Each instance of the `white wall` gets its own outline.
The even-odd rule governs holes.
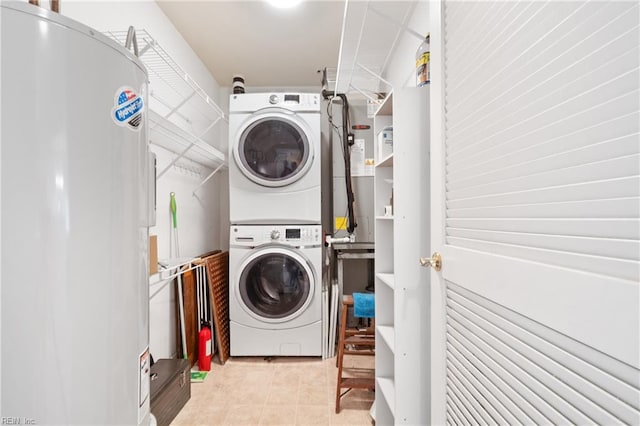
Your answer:
[[[212,170],[181,160],[157,181],[157,225],[149,230],[158,236],[158,255],[160,259],[169,258],[170,227],[169,194],[175,192],[177,201],[180,250],[181,257],[194,256],[216,249],[228,249],[228,188],[226,170],[219,172],[192,196],[192,191]],[[126,31],[131,24],[138,30],[146,30],[171,57],[217,102],[228,95],[228,91],[222,90],[203,64],[154,1],[63,1],[60,6],[62,14],[85,24],[99,31]],[[150,313],[150,348],[155,359],[175,356],[175,314],[173,285],[168,285],[151,300]],[[203,138],[223,152],[227,152],[226,122],[222,121]],[[169,164],[176,154],[151,144],[151,149],[156,153],[159,172]],[[155,293],[155,287],[150,287],[151,294]],[[154,135],[153,130],[149,135],[153,141]]]
[[[415,54],[423,38],[418,38],[415,34],[405,31],[400,38],[396,47],[394,53],[384,74],[385,79],[391,82],[394,88],[403,87],[415,87]],[[429,30],[429,1],[423,0],[418,2],[413,14],[408,23],[408,27],[424,37]]]

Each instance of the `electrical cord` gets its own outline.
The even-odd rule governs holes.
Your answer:
[[[347,194],[347,203],[349,211],[349,214],[347,230],[349,234],[352,234],[357,226],[354,209],[355,197],[353,191],[351,171],[351,160],[350,153],[353,142],[353,138],[349,138],[350,121],[349,108],[349,104],[346,95],[342,94],[337,95],[343,100],[343,132],[346,137],[343,140],[344,157],[345,167],[345,182]]]
[[[333,114],[331,109],[332,105],[332,100],[334,96],[331,96],[327,105],[327,113],[330,125],[333,127],[333,130],[338,137],[340,141],[340,146],[343,146],[343,138],[339,127],[334,124],[333,119]],[[345,211],[342,217],[348,217],[349,208],[346,205]],[[342,150],[341,153],[344,161],[345,155],[344,150]]]
[[[329,118],[329,122],[338,134],[342,147],[343,160],[345,165],[345,183],[347,202],[348,217],[347,232],[352,235],[357,226],[354,209],[355,197],[353,191],[351,171],[351,163],[350,152],[353,142],[349,137],[350,135],[348,131],[350,126],[349,104],[346,95],[342,94],[329,93],[323,90],[323,96],[329,100],[327,107],[327,111]],[[330,109],[336,96],[341,99],[343,108],[342,119],[342,135],[340,135],[340,130],[333,121],[333,115]]]

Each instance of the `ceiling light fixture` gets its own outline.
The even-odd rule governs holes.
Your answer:
[[[267,0],[269,4],[270,4],[275,7],[280,8],[290,8],[295,6],[299,4],[303,0]]]

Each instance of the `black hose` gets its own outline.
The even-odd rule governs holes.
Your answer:
[[[342,115],[342,127],[343,135],[342,140],[343,156],[345,167],[345,182],[347,201],[348,214],[347,233],[352,234],[357,226],[355,219],[354,209],[355,197],[353,192],[352,181],[350,155],[350,149],[353,142],[353,135],[349,134],[349,106],[347,96],[344,94],[337,94],[334,92],[323,90],[322,95],[324,99],[331,97],[339,97],[342,101],[343,110]]]

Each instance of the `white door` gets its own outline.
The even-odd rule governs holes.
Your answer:
[[[432,248],[442,254],[442,271],[432,273],[432,424],[640,424],[640,266],[639,17],[639,2],[472,2],[432,2],[432,203]]]

